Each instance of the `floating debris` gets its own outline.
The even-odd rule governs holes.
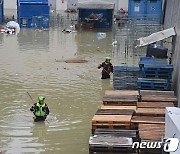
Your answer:
[[[57,60],[55,59],[56,62],[60,62],[73,63],[84,63],[89,62],[87,60],[80,58],[70,58],[72,59],[61,60]]]

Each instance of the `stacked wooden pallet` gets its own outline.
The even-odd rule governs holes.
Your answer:
[[[158,153],[160,149],[156,150],[150,149],[139,149],[132,149],[132,143],[135,141],[160,141],[164,136],[165,114],[165,107],[172,107],[177,104],[177,99],[172,91],[166,91],[144,90],[137,91],[123,90],[106,90],[103,99],[103,104],[100,109],[98,109],[94,116],[92,120],[92,132],[93,134],[90,138],[89,143],[90,153],[100,152],[104,153],[106,152],[130,153],[137,153],[141,154],[150,153]],[[136,138],[132,135],[128,136],[126,135],[130,131],[137,131]]]
[[[141,140],[141,142],[152,142],[153,140],[154,144],[156,141],[156,143],[160,141],[161,142],[163,137],[165,136],[165,125],[159,124],[139,124],[139,137]],[[143,149],[139,149],[139,154],[160,154],[162,150],[162,148],[148,148]]]
[[[168,103],[166,102],[173,103],[175,107],[176,105],[177,107],[177,104],[178,102],[176,97],[173,91],[164,91],[148,90],[140,90],[140,101],[143,102],[163,102],[164,104],[164,102]]]
[[[97,110],[92,120],[92,131],[93,135],[90,137],[89,144],[90,153],[97,153],[99,152],[104,153],[109,152],[121,154],[125,153],[130,154],[134,154],[136,153],[136,149],[132,149],[132,146],[133,142],[137,140],[137,137],[136,130],[130,130],[131,128],[131,120],[134,113],[136,111],[138,91],[117,90],[111,91],[113,90],[107,90],[103,98],[103,104],[101,108]]]
[[[134,154],[135,152],[133,148],[132,147],[133,141],[136,139],[137,133],[135,130],[128,130],[104,129],[96,129],[93,136],[91,137],[90,138],[89,143],[90,153],[95,153],[99,152],[103,153],[107,152],[109,153],[111,152],[121,154],[126,153],[130,154]]]
[[[131,121],[131,126],[137,129],[139,133],[139,138],[141,142],[157,142],[162,140],[165,134],[164,135],[165,129],[165,108],[168,107],[173,107],[178,104],[177,103],[177,99],[175,96],[173,91],[165,91],[145,90],[140,90],[140,97],[139,101],[142,101],[137,103],[137,109]],[[157,154],[161,153],[162,149],[160,148],[147,148],[143,149],[139,149],[138,153],[141,154]]]

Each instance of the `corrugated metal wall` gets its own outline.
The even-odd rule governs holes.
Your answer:
[[[175,27],[177,34],[175,41],[175,50],[174,50],[172,62],[174,66],[173,81],[175,90],[177,94],[179,102],[179,107],[180,105],[180,0],[167,0],[166,10],[165,15],[165,19],[164,24],[165,28]]]

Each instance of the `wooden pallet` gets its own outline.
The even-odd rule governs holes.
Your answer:
[[[97,115],[133,115],[134,111],[135,110],[130,110],[116,109],[98,109],[96,113],[94,114]]]
[[[132,152],[134,153],[130,152],[125,152],[127,153],[116,151],[118,152],[112,151],[114,152],[109,151],[105,151],[101,152],[97,151],[89,151],[89,154],[139,154],[137,153],[136,153]]]
[[[146,95],[150,95],[157,96],[155,95],[161,96],[159,95],[165,96],[163,95],[169,96],[173,96],[171,97],[175,96],[174,91],[165,91],[151,90],[140,90],[140,95],[143,95],[141,96]]]
[[[120,97],[103,97],[103,104],[106,105],[113,105],[128,106],[136,106],[137,104],[138,99],[136,98],[137,99],[132,98],[128,98],[128,96],[124,96]]]
[[[139,149],[138,154],[161,154],[162,153],[162,149],[161,148],[159,149],[149,149],[145,148],[147,149]]]
[[[177,103],[177,99],[176,96],[175,96],[173,91],[164,91],[148,90],[140,90],[141,99],[139,99],[143,102],[172,102]]]
[[[92,120],[92,131],[93,131],[98,128],[107,128],[111,129],[120,128],[125,128],[129,129],[130,127],[130,123],[132,116],[133,115],[95,115]]]
[[[103,135],[101,134],[106,135],[112,135],[112,136],[114,135],[120,137],[125,137],[132,138],[134,142],[135,141],[139,140],[137,138],[137,130],[132,130],[118,129],[96,129],[94,133],[94,135]]]
[[[125,96],[123,95],[129,96],[133,96],[135,99],[139,94],[137,90],[106,90],[105,93],[104,97],[105,96],[117,96],[115,97],[121,96]]]
[[[163,108],[137,108],[135,115],[138,116],[156,116],[165,117],[165,109]]]
[[[101,109],[119,109],[128,110],[132,110],[136,111],[136,108],[138,107],[134,106],[111,106],[107,105],[103,105],[102,104]]]
[[[165,125],[161,124],[139,124],[139,136],[141,140],[160,140],[164,137],[165,133]]]
[[[137,129],[139,124],[165,124],[165,118],[163,117],[158,117],[144,116],[133,116],[131,120],[131,128],[136,129]]]
[[[115,134],[113,135],[109,134],[103,135],[105,134],[98,134],[100,135],[95,135],[90,137],[89,142],[89,149],[91,152],[94,151],[111,151],[128,152],[134,152],[134,150],[132,148],[133,141],[132,138],[124,137],[120,137],[115,135]]]
[[[170,107],[174,107],[174,104],[171,102],[138,102],[137,105],[138,108],[163,108]]]
[[[145,140],[156,141],[161,141],[161,140],[165,135],[165,125],[159,124],[139,124],[139,136],[141,140]]]
[[[139,129],[137,130],[141,131],[145,131],[152,130],[150,131],[155,130],[160,130],[158,129],[163,130],[165,130],[165,124],[139,124]]]

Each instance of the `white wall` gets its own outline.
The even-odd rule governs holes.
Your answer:
[[[56,9],[57,11],[62,10],[66,10],[67,8],[67,0],[64,0],[64,3],[62,3],[62,0],[56,0]]]
[[[16,9],[17,7],[17,0],[4,0],[4,8],[7,9]]]

